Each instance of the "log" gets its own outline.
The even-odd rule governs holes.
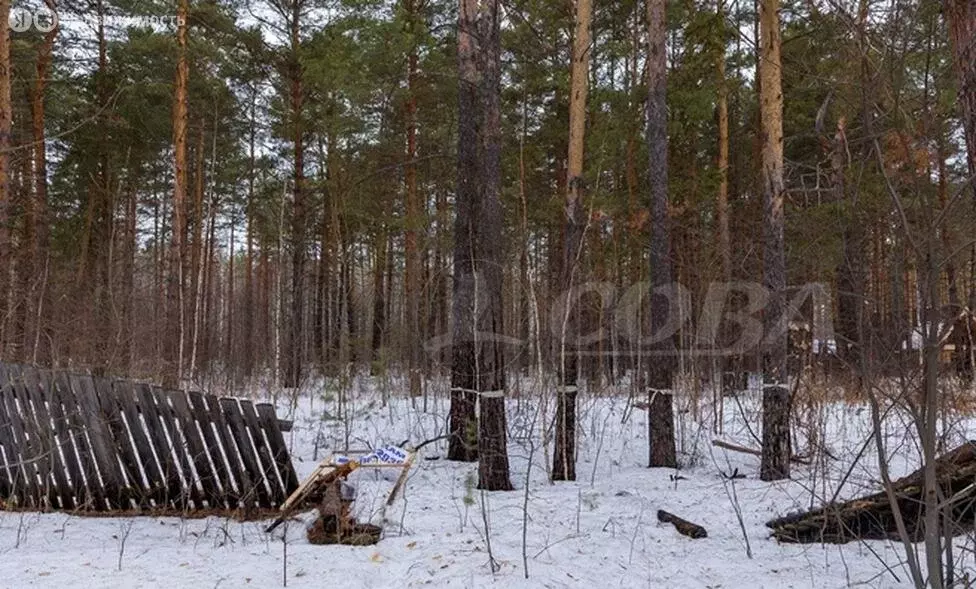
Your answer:
[[[686,520],[664,510],[658,510],[657,515],[658,521],[664,523],[669,523],[673,525],[679,533],[694,539],[707,538],[707,532],[704,527]]]
[[[766,525],[772,529],[772,535],[780,541],[792,543],[845,543],[853,540],[872,539],[898,539],[893,508],[884,490],[848,501],[831,503],[813,510],[792,514],[769,521]],[[944,455],[936,460],[937,483],[944,497],[953,498],[944,505],[944,517],[948,520],[949,532],[954,536],[972,529],[976,511],[976,487],[972,483],[976,476],[976,442],[970,441]],[[913,542],[924,538],[924,502],[922,496],[925,469],[920,468],[912,473],[891,483],[907,531]]]
[[[712,444],[713,446],[736,452],[744,453],[760,457],[762,454],[760,450],[738,445],[718,439],[713,439]],[[795,455],[791,456],[791,461],[798,464],[809,465],[810,461]]]

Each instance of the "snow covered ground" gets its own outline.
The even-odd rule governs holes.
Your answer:
[[[780,544],[769,538],[766,520],[828,499],[868,439],[870,418],[867,408],[836,405],[801,414],[807,422],[823,424],[829,449],[836,459],[797,469],[792,482],[764,483],[757,479],[758,458],[711,447],[712,417],[705,410],[679,412],[682,470],[646,469],[647,415],[634,409],[624,421],[627,393],[580,396],[578,482],[549,485],[545,465],[549,455],[540,444],[541,425],[551,419],[529,395],[508,401],[509,449],[515,492],[482,493],[475,489],[477,465],[445,462],[442,441],[424,448],[403,494],[385,514],[381,507],[396,475],[392,469],[359,471],[352,476],[358,487],[357,518],[385,524],[384,540],[371,547],[319,546],[307,544],[303,525],[313,520],[312,511],[270,535],[263,533],[266,522],[241,523],[225,518],[190,519],[149,517],[85,518],[64,514],[0,513],[0,587],[123,587],[212,588],[287,587],[563,587],[772,588],[909,587],[900,546],[878,541],[835,546]],[[279,398],[279,416],[294,415],[293,460],[301,478],[335,448],[423,441],[444,432],[448,407],[446,394],[430,396],[426,412],[399,397],[384,405],[374,383],[357,379],[349,389],[349,420],[334,419],[336,391],[320,387],[291,403]],[[725,400],[723,439],[757,447],[745,423],[757,428],[758,399],[747,395],[739,401]],[[887,422],[893,477],[914,469],[918,455],[904,424],[894,417]],[[839,494],[846,498],[877,487],[874,446],[870,443]],[[656,509],[666,509],[706,527],[708,539],[690,540],[656,519]],[[736,470],[748,477],[731,482],[723,476]],[[960,566],[976,569],[971,559]]]

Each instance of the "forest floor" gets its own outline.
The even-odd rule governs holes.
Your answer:
[[[838,497],[848,498],[879,489],[868,407],[839,403],[797,408],[802,433],[797,451],[804,452],[808,432],[816,432],[833,457],[795,468],[793,480],[768,484],[758,480],[758,457],[711,447],[712,436],[758,448],[747,423],[758,433],[758,392],[724,400],[723,433],[714,435],[714,417],[678,401],[680,470],[647,468],[647,412],[635,408],[624,419],[628,396],[607,391],[603,396],[580,395],[578,482],[548,484],[547,453],[540,443],[540,425],[553,417],[542,414],[534,392],[508,402],[509,448],[514,492],[482,493],[474,488],[478,465],[444,461],[445,442],[426,445],[411,472],[405,493],[383,514],[382,506],[396,476],[395,469],[359,470],[351,478],[360,492],[354,509],[358,520],[384,524],[384,537],[376,546],[358,547],[309,545],[304,528],[315,518],[312,511],[269,535],[262,532],[267,522],[240,522],[227,518],[186,519],[171,517],[86,518],[67,514],[0,513],[0,587],[121,587],[212,588],[286,587],[537,587],[772,588],[909,587],[901,545],[881,540],[840,545],[782,545],[769,537],[766,520],[818,504],[833,495],[849,470]],[[357,379],[347,394],[348,419],[335,419],[336,392],[322,390],[279,401],[279,416],[292,415],[296,422],[289,438],[300,479],[335,448],[419,442],[442,434],[448,410],[446,395],[431,396],[424,413],[422,400],[393,399],[385,404],[376,384]],[[907,421],[891,415],[885,422],[893,478],[911,471],[919,462]],[[709,537],[692,541],[656,519],[657,509],[664,509],[706,527]],[[975,571],[973,538],[959,538],[959,569]],[[971,431],[973,422],[955,422],[955,432]],[[747,478],[727,479],[736,470]]]

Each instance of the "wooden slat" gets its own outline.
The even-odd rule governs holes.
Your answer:
[[[29,504],[40,510],[45,507],[49,486],[50,467],[46,463],[43,446],[39,440],[38,427],[30,400],[24,385],[20,365],[7,365],[10,388],[16,401],[20,418],[22,441],[22,459],[25,463],[29,483],[28,487],[31,491]]]
[[[236,442],[247,473],[251,482],[250,487],[243,490],[246,496],[252,495],[260,507],[271,507],[271,501],[263,479],[263,473],[254,452],[237,400],[230,398],[220,398],[219,403]]]
[[[117,402],[111,379],[100,377],[94,377],[93,381],[100,409],[113,439],[117,454],[120,461],[120,473],[124,478],[122,482],[126,485],[126,495],[138,504],[143,506],[147,505],[149,491],[143,481],[142,470],[139,460]]]
[[[47,475],[44,482],[48,485],[47,495],[50,505],[64,508],[68,506],[69,500],[65,498],[73,495],[67,479],[65,466],[60,454],[54,428],[48,406],[48,395],[43,386],[39,375],[36,369],[32,367],[24,367],[21,372],[25,390],[32,403],[37,424],[38,442],[44,454],[42,461]]]
[[[73,485],[76,496],[76,503],[90,508],[105,509],[105,494],[97,473],[94,454],[86,430],[86,424],[82,416],[83,412],[71,383],[72,376],[65,373],[58,373],[54,380],[54,386],[52,390],[62,407],[66,425],[70,435],[66,449],[70,454],[65,460],[76,460],[83,476]]]
[[[269,499],[273,505],[280,505],[286,499],[287,495],[282,496],[283,492],[283,485],[277,470],[277,466],[269,450],[255,411],[253,404],[250,400],[243,399],[239,402],[244,421],[250,432],[257,454],[255,458],[259,459],[263,478],[269,489]]]
[[[84,495],[84,482],[81,471],[71,438],[73,434],[66,419],[60,397],[56,389],[55,378],[50,370],[42,369],[39,374],[48,404],[48,409],[53,423],[54,431],[57,436],[59,453],[59,459],[64,466],[64,473],[68,479],[68,489],[62,496],[62,500],[66,503],[67,507],[76,508],[80,506]]]
[[[134,443],[134,448],[140,459],[148,483],[147,494],[159,505],[166,505],[168,496],[167,481],[153,451],[153,447],[145,426],[140,418],[140,413],[135,388],[132,382],[126,381],[114,381],[113,386],[113,392],[117,403],[128,424],[128,430]]]
[[[298,488],[299,482],[290,459],[290,455],[281,430],[278,426],[279,422],[273,405],[269,403],[257,403],[255,407],[258,417],[267,437],[273,457],[284,484],[284,500]]]
[[[166,482],[167,491],[166,498],[175,507],[181,509],[186,507],[186,501],[180,480],[179,472],[157,410],[150,386],[142,383],[136,383],[135,388],[140,412],[145,422],[149,441],[154,449],[160,463],[161,473]]]
[[[187,446],[187,451],[197,473],[204,496],[208,502],[210,507],[224,507],[224,501],[212,467],[208,459],[208,450],[197,427],[196,419],[190,409],[186,393],[182,391],[171,391],[167,393],[171,404],[174,417],[182,430]]]
[[[16,450],[10,437],[10,427],[6,412],[5,404],[0,399],[0,447],[2,447],[5,453],[0,455],[0,461],[2,461],[2,465],[0,465],[0,499],[6,500],[13,495],[13,480],[16,475],[12,466],[16,461],[6,456]],[[0,361],[0,395],[3,395],[3,388],[7,384],[6,367],[4,363]]]
[[[173,410],[168,401],[168,393],[159,387],[153,386],[152,391],[161,420],[165,425],[169,435],[173,450],[179,464],[184,484],[183,491],[186,496],[194,502],[193,506],[183,506],[187,508],[194,507],[199,508],[203,507],[204,496],[197,484],[198,478],[193,469],[189,456],[190,452],[189,445],[185,437],[185,433],[177,426],[176,420]]]
[[[16,437],[14,420],[19,420],[19,416],[15,409],[8,413],[13,395],[7,374],[7,366],[0,363],[0,444],[4,445],[5,457],[5,471],[8,478],[4,493],[4,498],[9,500],[15,497],[21,504],[25,498],[27,472],[22,462],[22,448],[21,441]]]
[[[230,473],[233,477],[237,488],[236,493],[236,500],[242,508],[248,508],[258,503],[252,491],[253,483],[238,449],[236,440],[221,406],[219,399],[212,395],[205,395],[205,399],[210,417],[226,454],[229,464]]]
[[[6,457],[15,449],[9,436],[9,421],[7,417],[5,405],[0,400],[0,447],[4,453],[0,453],[0,499],[6,500],[12,495],[14,475],[10,465],[14,461]],[[0,381],[0,395],[3,395],[4,382]]]
[[[220,439],[214,432],[204,396],[200,392],[188,391],[188,398],[190,410],[200,427],[204,443],[208,450],[210,460],[214,468],[214,473],[222,489],[221,498],[229,507],[236,507],[238,496],[234,486],[233,477],[224,456],[223,445]]]
[[[113,437],[99,406],[92,377],[88,375],[73,376],[70,380],[81,410],[81,417],[87,427],[87,433],[98,468],[105,497],[109,504],[108,508],[128,508],[130,497],[125,488]]]

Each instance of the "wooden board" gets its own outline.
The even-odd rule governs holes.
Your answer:
[[[282,498],[282,503],[299,485],[297,475],[292,465],[282,432],[275,424],[278,420],[273,406],[269,403],[259,403],[255,405],[259,421],[268,439],[272,456],[283,479],[283,490],[285,494]]]
[[[265,485],[264,476],[254,452],[237,399],[221,398],[219,403],[235,441],[246,472],[250,481],[250,486],[243,489],[243,496],[246,502],[250,497],[261,507],[270,507],[271,503],[269,495]]]

